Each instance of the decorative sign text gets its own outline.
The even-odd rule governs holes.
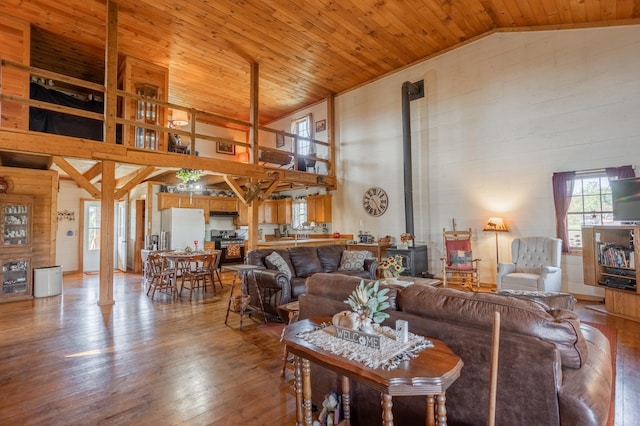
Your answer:
[[[375,334],[370,334],[362,332],[358,330],[354,330],[336,326],[337,333],[337,337],[346,341],[355,343],[375,349],[380,349],[380,336]]]

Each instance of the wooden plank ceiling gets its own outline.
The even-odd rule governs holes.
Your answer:
[[[169,68],[169,96],[170,102],[245,120],[249,119],[249,63],[256,62],[260,67],[260,123],[264,124],[335,94],[348,90],[430,56],[497,30],[568,28],[639,23],[640,0],[292,0],[252,1],[232,0],[119,0],[119,50],[121,54],[133,56]],[[32,65],[96,82],[102,82],[104,74],[105,0],[3,0],[0,4],[0,13],[23,19],[32,23]]]

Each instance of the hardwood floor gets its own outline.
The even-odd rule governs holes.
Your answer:
[[[233,313],[229,320],[230,327],[224,325],[229,286],[217,295],[195,293],[191,303],[187,296],[176,302],[158,292],[153,302],[142,289],[140,274],[116,274],[114,292],[116,305],[101,308],[97,303],[99,275],[64,275],[64,295],[5,304],[0,307],[0,384],[2,391],[0,401],[0,424],[72,425],[77,424],[230,425],[295,424],[295,401],[291,386],[291,373],[285,381],[280,376],[282,345],[279,341],[281,325],[271,323],[267,326],[246,319],[243,332],[238,329],[239,317]]]
[[[283,325],[271,322],[267,325],[247,319],[243,332],[239,330],[239,317],[231,313],[228,327],[224,324],[231,273],[224,273],[225,288],[216,295],[195,293],[191,303],[186,296],[177,302],[160,293],[153,302],[146,296],[138,274],[114,274],[116,305],[103,308],[97,305],[99,275],[64,275],[64,295],[0,305],[0,387],[0,424],[47,425],[102,424],[205,425],[295,425],[295,403],[290,370],[284,380],[280,376],[282,346],[278,338]],[[640,324],[588,310],[580,303],[577,310],[585,321],[605,324],[617,330],[617,365],[615,407],[615,425],[640,425]]]

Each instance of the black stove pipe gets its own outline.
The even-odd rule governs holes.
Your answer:
[[[410,101],[424,96],[424,84],[422,79],[420,82],[412,83],[407,81],[402,84],[402,117],[403,139],[404,184],[405,218],[405,224],[406,232],[415,235],[414,226],[413,190],[412,179],[412,164],[411,141],[411,132]]]

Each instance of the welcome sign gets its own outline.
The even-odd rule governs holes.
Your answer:
[[[376,334],[372,334],[366,333],[356,330],[335,326],[337,333],[337,337],[343,340],[359,344],[368,347],[375,349],[380,349],[380,336]]]

